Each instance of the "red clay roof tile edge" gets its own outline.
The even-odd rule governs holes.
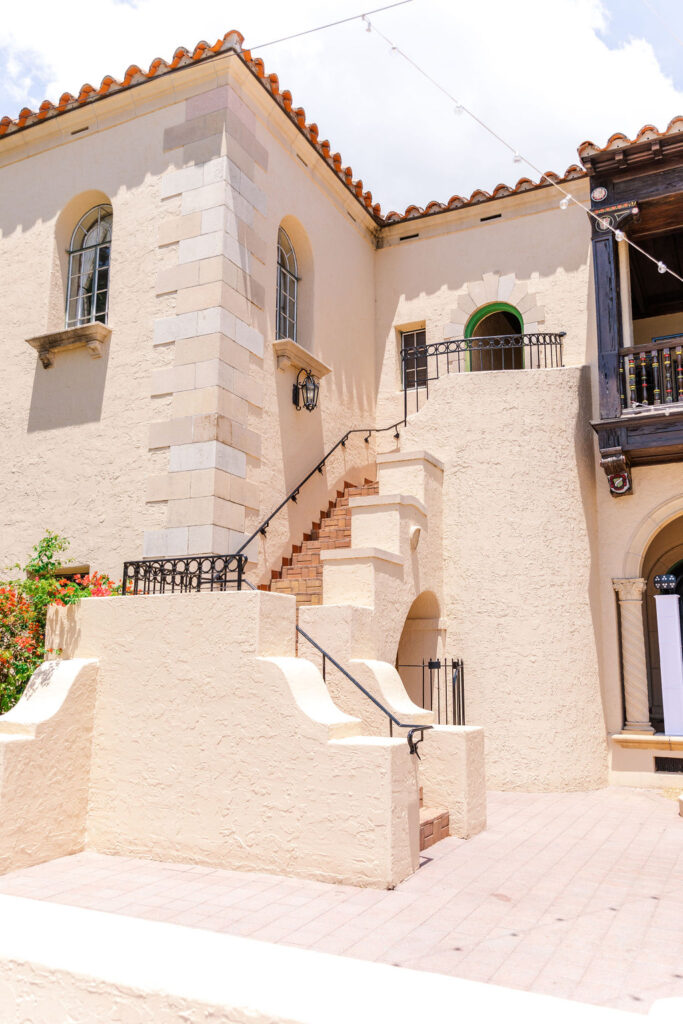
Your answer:
[[[602,148],[591,141],[584,141],[578,148],[578,154],[581,160],[596,154],[618,149],[653,139],[664,138],[683,131],[683,116],[677,114],[668,124],[665,130],[660,132],[654,125],[648,124],[641,128],[634,139],[629,139],[624,133],[613,133]]]
[[[498,184],[491,193],[477,188],[468,199],[454,194],[446,203],[431,200],[425,208],[409,205],[403,214],[393,211],[382,217],[380,203],[373,203],[372,192],[364,190],[362,179],[354,180],[352,167],[343,167],[340,153],[331,153],[331,146],[328,140],[319,141],[318,124],[306,122],[305,108],[294,108],[291,93],[287,90],[280,91],[278,75],[266,73],[263,59],[253,57],[248,49],[242,49],[244,38],[238,30],[231,30],[212,46],[202,40],[191,52],[180,46],[169,63],[160,58],[154,59],[146,73],[134,64],[128,68],[121,82],[107,74],[97,90],[86,82],[76,96],[65,92],[56,105],[45,99],[36,112],[24,107],[15,120],[6,116],[0,119],[0,140],[22,130],[95,101],[200,61],[231,51],[235,52],[266,89],[281,108],[359,203],[379,226],[430,216],[548,186],[552,182],[565,182],[586,176],[585,169],[573,163],[562,176],[548,171],[539,183],[527,178],[522,178],[513,186]],[[683,117],[678,116],[672,119],[663,133],[651,125],[644,126],[633,141],[621,133],[615,133],[602,148],[587,140],[577,150],[581,159],[596,153],[683,131]]]

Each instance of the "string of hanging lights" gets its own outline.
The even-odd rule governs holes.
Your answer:
[[[538,174],[540,180],[550,185],[563,195],[559,205],[562,210],[568,209],[572,204],[579,207],[600,226],[602,231],[612,231],[617,241],[625,241],[632,248],[656,265],[659,274],[669,274],[683,285],[683,278],[665,264],[648,253],[623,232],[609,223],[599,212],[591,209],[574,196],[517,149],[464,104],[374,24],[367,15],[363,15],[362,19],[366,25],[366,31],[372,31],[388,45],[392,54],[397,54],[452,102],[454,113],[458,115],[466,114],[485,131],[503,146],[509,150],[515,163],[524,163]]]

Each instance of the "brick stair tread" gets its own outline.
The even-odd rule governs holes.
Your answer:
[[[345,481],[341,490],[337,490],[336,497],[328,502],[327,509],[321,510],[298,544],[293,545],[288,556],[282,558],[279,568],[271,570],[271,582],[262,588],[295,596],[297,605],[322,603],[322,570],[321,551],[351,547],[351,511],[349,504],[349,497],[378,493],[378,483],[366,479],[361,485]]]
[[[448,817],[449,813],[448,809],[444,807],[427,807],[421,806],[419,812],[420,825],[430,822],[442,817]]]

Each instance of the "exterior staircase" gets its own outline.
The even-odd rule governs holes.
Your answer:
[[[321,558],[321,551],[351,547],[351,509],[348,502],[351,497],[375,495],[379,494],[379,483],[366,479],[361,486],[345,482],[342,490],[337,492],[335,499],[330,501],[326,510],[320,512],[318,520],[312,524],[310,531],[304,535],[300,544],[294,545],[290,555],[282,559],[280,567],[271,571],[271,581],[258,587],[262,590],[292,595],[296,597],[297,611],[302,606],[321,605],[323,596],[323,564]],[[424,806],[422,785],[419,789],[419,852],[426,851],[438,841],[450,835],[449,811],[446,807]],[[297,635],[296,650],[299,651],[299,639]]]
[[[335,499],[329,502],[327,510],[321,511],[318,521],[313,523],[310,532],[304,534],[301,545],[294,545],[290,556],[283,558],[279,569],[271,571],[271,580],[269,584],[260,585],[259,589],[294,595],[297,603],[297,608],[302,605],[320,605],[322,601],[323,566],[320,556],[321,551],[351,546],[351,511],[348,498],[357,496],[374,495],[378,493],[378,483],[366,479],[361,487],[345,481],[343,491],[338,491]]]

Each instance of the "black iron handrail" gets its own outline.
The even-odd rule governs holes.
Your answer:
[[[371,435],[393,430],[396,440],[400,435],[397,427],[405,424],[405,418],[383,428],[357,428],[347,431],[288,495],[283,500],[244,542],[237,550],[236,554],[241,554],[255,538],[260,535],[265,536],[270,523],[290,501],[296,503],[301,488],[314,476],[316,472],[322,474],[325,464],[338,448],[345,447],[348,440],[353,434],[365,434],[364,441],[368,443]]]
[[[390,736],[393,736],[393,725],[408,730],[407,737],[410,753],[420,756],[417,750],[418,744],[424,740],[424,731],[434,727],[428,724],[420,725],[413,723],[403,723],[386,707],[377,699],[357,680],[328,652],[298,625],[296,627],[297,633],[313,646],[322,656],[324,661],[328,661],[367,697],[389,720]],[[420,739],[414,741],[414,735],[417,731],[421,733]]]

